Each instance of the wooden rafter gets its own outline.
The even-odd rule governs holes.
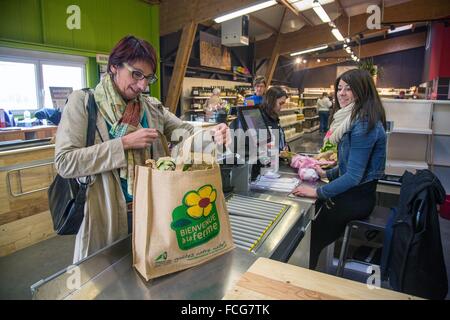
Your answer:
[[[160,9],[160,35],[162,36],[180,30],[182,26],[186,25],[193,19],[198,24],[215,18],[223,14],[235,11],[244,7],[254,4],[256,0],[239,0],[229,1],[207,0],[202,0],[198,2],[197,10],[193,13],[196,13],[191,17],[186,8],[190,8],[192,4],[192,0],[165,0],[161,2]]]
[[[250,19],[259,25],[275,34],[278,33],[278,30],[264,21],[254,15],[250,14]]]
[[[279,0],[278,2],[283,5],[297,16],[301,18],[307,25],[312,26],[313,26],[313,24],[303,13],[298,11],[293,5],[286,0]]]
[[[369,57],[377,56],[396,52],[421,47],[425,45],[426,39],[426,32],[420,32],[399,37],[383,40],[361,45],[359,48],[358,56],[362,59]],[[304,66],[307,69],[316,68],[339,63],[350,57],[344,50],[340,49],[338,50],[332,51],[317,55]],[[316,58],[321,58],[321,63],[316,62]]]
[[[266,78],[267,85],[270,85],[279,57],[280,53],[279,54],[279,50],[281,35],[281,29],[285,16],[286,16],[287,8],[285,8],[283,12],[282,18],[279,25],[278,32],[276,35],[276,42],[271,55],[266,72],[265,78]]]
[[[395,17],[399,20],[410,21],[431,20],[445,18],[450,15],[450,1],[430,0],[425,1],[419,0],[411,0],[411,1],[385,8],[384,13],[384,19],[392,19]],[[305,26],[301,30],[280,35],[281,36],[279,48],[280,54],[284,54],[305,49],[336,42],[336,40],[330,32],[330,27],[326,24],[321,24],[313,27]],[[369,14],[365,13],[360,15],[352,16],[350,20],[350,37],[360,33],[367,34],[367,27],[366,22]],[[255,47],[256,59],[259,59],[270,56],[275,43],[275,36],[268,39],[256,42]],[[337,27],[341,30],[348,30],[348,19],[342,15],[334,21]],[[374,30],[370,32],[378,32],[381,30]]]
[[[173,71],[168,88],[168,92],[167,101],[165,101],[165,105],[167,106],[172,113],[175,113],[181,93],[182,88],[182,84],[187,68],[196,32],[197,26],[197,22],[192,21],[183,27],[183,29],[180,41]]]

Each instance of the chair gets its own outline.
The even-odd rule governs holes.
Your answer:
[[[356,229],[360,227],[365,228],[369,230],[384,231],[387,223],[390,212],[389,208],[379,206],[375,206],[374,210],[368,218],[360,220],[353,220],[348,223],[347,224],[344,234],[342,246],[340,252],[337,270],[336,275],[342,278],[346,259],[349,244],[351,239],[352,229]],[[367,264],[369,263],[364,262],[360,263]]]

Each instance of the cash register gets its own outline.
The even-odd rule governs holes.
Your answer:
[[[231,113],[238,116],[230,125],[230,129],[234,130],[232,149],[230,149],[222,154],[221,158],[218,159],[221,169],[223,189],[225,193],[236,192],[244,192],[249,191],[250,182],[260,174],[261,168],[270,166],[270,160],[264,159],[262,163],[258,158],[259,154],[258,149],[267,150],[267,146],[271,141],[271,137],[270,133],[259,106],[236,106],[232,108]]]

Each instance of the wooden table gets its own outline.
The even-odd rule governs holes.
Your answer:
[[[413,296],[384,289],[371,289],[365,284],[307,269],[265,258],[259,258],[244,274],[233,288],[222,299],[231,300],[249,299],[254,300],[361,300],[412,300],[421,299]]]

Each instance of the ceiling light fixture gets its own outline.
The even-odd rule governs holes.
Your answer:
[[[301,58],[296,58],[295,61],[296,64],[300,64],[301,62]]]
[[[346,43],[350,43],[351,41],[351,39],[349,38],[345,38]]]
[[[350,54],[352,51],[353,50],[349,47],[348,46],[345,50],[346,52]]]
[[[302,51],[291,53],[290,56],[294,56],[299,55],[306,53],[322,50],[328,48],[328,45],[325,45],[318,47],[304,50]]]
[[[340,32],[337,28],[333,28],[331,31],[335,38],[339,41],[344,41],[344,38]]]
[[[315,0],[313,9],[322,21],[322,22],[327,23],[332,21],[326,12],[318,1],[316,1]]]
[[[214,19],[215,23],[220,23],[246,14],[264,9],[272,6],[277,4],[277,1],[273,0],[269,1],[267,1],[236,11],[219,17]]]
[[[322,61],[319,59],[317,59],[317,62],[320,63]]]
[[[302,1],[296,0],[288,0],[294,7],[300,11],[304,11],[308,10],[312,8],[316,5],[317,0],[300,0]],[[334,0],[320,0],[320,4],[323,5],[334,2]]]
[[[405,25],[400,27],[392,28],[392,25],[391,27],[388,31],[389,34],[403,31],[408,30],[412,28],[412,24],[408,24],[410,25]]]
[[[303,63],[306,64],[307,62],[306,58],[305,60],[304,58]]]

